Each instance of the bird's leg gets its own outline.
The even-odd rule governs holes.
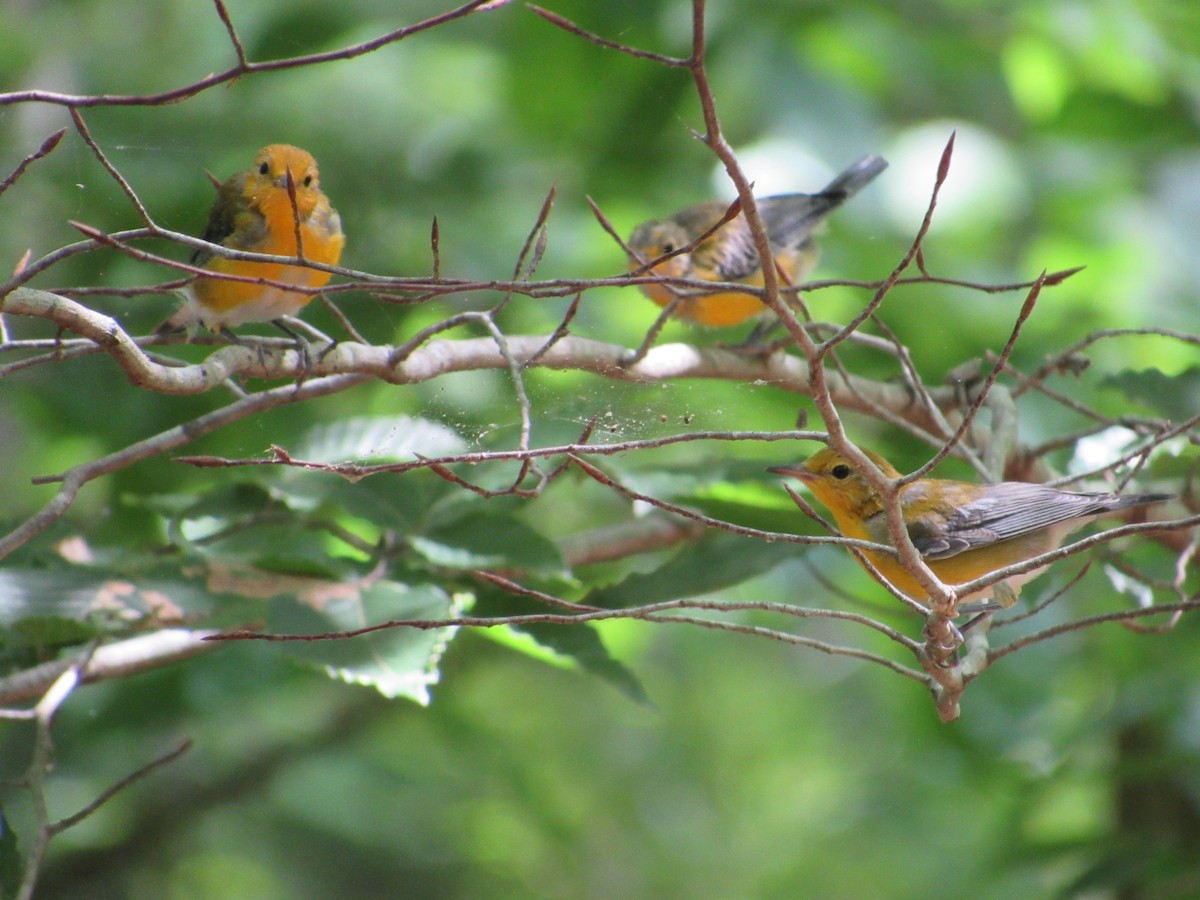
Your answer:
[[[973,405],[979,388],[985,380],[985,374],[983,360],[976,358],[963,363],[948,371],[943,380],[954,391],[956,405],[965,410]]]
[[[1016,603],[1019,596],[1019,589],[1015,589],[1006,581],[1002,581],[993,586],[991,599],[977,604],[971,604],[959,607],[959,615],[973,615],[972,619],[962,626],[961,631],[965,632],[987,619],[999,611],[1010,608]]]
[[[927,651],[939,667],[946,668],[951,666],[954,653],[964,640],[961,630],[949,618],[932,612],[925,622],[922,631]]]
[[[302,383],[311,375],[312,367],[312,359],[308,342],[297,332],[290,327],[281,319],[273,319],[272,324],[294,340],[294,347],[302,362],[302,373],[297,383]]]
[[[260,366],[266,367],[264,346],[258,341],[248,341],[226,327],[217,325],[209,329],[215,336],[233,345],[248,348],[253,348],[256,352]]]
[[[743,347],[752,348],[761,345],[770,335],[778,330],[782,324],[776,316],[762,319],[755,324],[742,345]]]
[[[331,351],[340,343],[340,339],[331,336],[302,319],[284,315],[280,320],[292,330],[287,333],[294,335],[296,331],[303,331],[309,336],[308,347],[311,348],[315,342],[320,341],[326,344],[316,356],[316,361],[319,365]],[[326,302],[326,307],[334,313],[354,339],[366,344],[365,339],[355,331],[338,308],[321,295]]]
[[[774,311],[767,308],[766,314],[756,322],[744,341],[739,344],[728,346],[730,350],[765,356],[786,345],[788,341],[780,342],[767,342],[767,338],[783,324]],[[780,263],[778,259],[773,259],[774,267],[780,288],[789,288],[794,285],[789,273]],[[799,299],[797,295],[791,299]],[[787,298],[782,298],[787,302]]]
[[[319,295],[321,301],[328,311],[337,319],[339,323],[352,340],[366,344],[367,340],[353,325],[339,307],[330,300],[328,296],[323,293]],[[339,344],[341,338],[330,338],[326,336],[330,343],[318,354],[318,363],[322,362],[327,355]]]
[[[681,305],[684,299],[682,295],[676,294],[664,308],[646,334],[641,344],[636,350],[623,353],[618,361],[618,365],[625,368],[635,365],[646,356],[669,319]]]
[[[784,324],[774,311],[767,308],[764,315],[756,322],[744,341],[739,344],[729,346],[728,349],[754,355],[768,356],[792,342],[790,337],[769,342],[767,338]],[[794,284],[789,272],[775,259],[775,268],[780,288],[792,288]],[[799,293],[781,297],[788,306],[807,315]]]
[[[981,613],[991,613],[1010,608],[1016,603],[1019,597],[1019,589],[1015,589],[1006,581],[1002,581],[993,586],[991,599],[977,603],[960,606],[958,610],[959,615],[973,615]]]
[[[998,609],[994,604],[980,604],[992,608],[981,610],[977,607],[966,612],[973,612],[977,613],[960,628],[960,633],[965,633],[981,623],[991,618]]]
[[[777,317],[773,316],[769,319],[763,318],[757,322],[744,340],[735,344],[718,343],[718,346],[731,351],[744,353],[756,356],[768,356],[790,343],[790,339],[767,341],[766,339],[782,325]]]
[[[328,342],[317,355],[317,364],[323,363],[327,355],[335,349],[341,341],[335,338]]]

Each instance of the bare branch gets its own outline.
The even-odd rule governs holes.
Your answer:
[[[683,67],[687,65],[687,60],[644,51],[606,39],[585,30],[564,17],[533,4],[526,4],[529,9],[555,26],[604,48],[615,50],[635,58],[647,60],[671,67]]]
[[[1094,615],[1053,626],[1025,636],[991,652],[990,657],[992,663],[1028,646],[1065,634],[1102,624],[1114,622],[1121,623],[1150,616],[1162,615],[1200,610],[1200,599],[1192,599],[1184,601],[1110,613]]]
[[[50,828],[52,836],[61,833],[84,819],[122,790],[159,768],[175,760],[191,749],[193,742],[189,739],[184,741],[175,748],[165,753],[134,771],[106,789],[93,800],[74,814],[51,824]]]
[[[242,44],[223,0],[214,0],[217,13],[228,34],[238,60],[239,66],[243,68],[248,68],[250,64],[247,58]]]
[[[268,61],[245,63],[180,87],[153,94],[135,95],[104,94],[98,95],[76,95],[44,90],[28,90],[0,93],[0,106],[36,102],[79,108],[110,106],[159,106],[178,102],[197,95],[211,88],[234,80],[248,74],[305,67],[337,60],[353,59],[416,34],[477,12],[489,11],[506,5],[511,0],[473,0],[461,6],[417,23],[394,30],[371,40],[337,50]]]
[[[985,402],[1014,349],[1024,323],[1031,314],[1039,296],[1043,282],[1040,278],[1029,292],[999,358],[980,387],[976,396],[959,426],[932,458],[916,470],[900,479],[901,486],[924,476],[941,462],[955,447],[971,427],[975,417]],[[992,439],[985,448],[986,459],[985,466],[994,481],[1002,479],[1009,443]],[[1008,435],[1015,440],[1015,434]]]
[[[321,463],[296,459],[280,447],[272,446],[273,458],[249,459],[231,459],[207,456],[177,457],[175,461],[200,468],[213,468],[280,465],[338,474],[354,482],[378,473],[402,473],[415,469],[462,464],[469,464],[575,455],[616,455],[697,441],[750,441],[819,440],[823,436],[818,432],[710,432],[706,431],[671,435],[663,437],[601,444],[583,442],[539,448],[485,451],[433,458],[423,458],[410,462],[363,465],[351,463]]]
[[[141,635],[101,646],[90,653],[80,653],[18,672],[0,679],[0,704],[10,704],[43,694],[57,678],[73,667],[81,667],[81,682],[88,683],[121,677],[174,663],[207,650],[212,645],[203,643],[203,638],[214,632],[202,630],[166,629],[151,634]]]
[[[9,175],[0,182],[0,196],[21,177],[32,163],[48,155],[56,148],[66,132],[65,127],[52,134],[44,140],[37,150],[25,157]]]
[[[71,469],[52,480],[62,481],[58,492],[40,511],[0,539],[0,560],[43,531],[66,512],[81,489],[92,480],[187,443],[205,434],[267,409],[341,391],[362,380],[366,376],[344,375],[312,379],[301,385],[289,385],[250,395],[223,408],[135,443],[121,450]]]
[[[152,217],[141,201],[136,192],[130,184],[110,161],[93,138],[78,108],[71,106],[70,115],[78,133],[103,167],[116,182],[135,209],[145,225],[151,228],[155,227]]]

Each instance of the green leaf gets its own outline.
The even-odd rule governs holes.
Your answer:
[[[780,485],[779,479],[766,473],[767,462],[741,462],[726,460],[705,460],[690,468],[679,471],[647,470],[623,470],[619,465],[613,467],[621,483],[637,491],[685,505],[718,519],[763,530],[790,532],[801,526],[805,520]],[[780,450],[779,460],[797,458],[791,443]]]
[[[263,600],[271,595],[268,590],[249,590],[250,585],[258,586],[268,582],[272,576],[240,571],[229,566],[207,567],[188,560],[181,566],[162,563],[149,570],[137,574],[131,578],[140,596],[147,598],[148,613],[164,621],[185,620],[191,624],[209,627],[223,627],[243,625],[249,620],[261,619],[263,615]]]
[[[0,572],[0,624],[8,625],[33,619],[83,621],[106,616],[115,619],[135,618],[145,613],[147,606],[132,584],[106,569],[97,569],[87,566],[64,566],[53,570],[8,568]]]
[[[261,570],[302,576],[336,579],[344,576],[347,569],[328,553],[329,538],[319,530],[305,527],[297,521],[279,524],[256,523],[253,527],[234,529],[220,539],[207,541],[197,547],[205,558],[223,563],[248,565]]]
[[[224,483],[203,494],[183,509],[178,516],[183,519],[199,519],[203,518],[236,519],[260,513],[273,502],[270,493],[261,485],[248,482]]]
[[[1121,390],[1130,398],[1161,414],[1177,420],[1185,420],[1200,413],[1200,367],[1194,367],[1170,377],[1157,369],[1136,370],[1128,369],[1101,379],[1102,386]]]
[[[273,493],[297,509],[310,510],[329,506],[367,521],[376,527],[407,532],[420,529],[423,522],[448,494],[458,493],[452,485],[429,472],[379,473],[355,482],[333,473],[322,473],[299,469],[285,469],[272,486]],[[451,428],[430,420],[405,416],[353,417],[312,428],[291,452],[299,459],[332,464],[352,462],[375,465],[456,454],[468,449],[465,441]]]
[[[24,875],[24,861],[20,852],[17,837],[2,809],[0,809],[0,897],[15,897]]]
[[[653,705],[641,682],[629,668],[609,654],[597,630],[589,622],[568,626],[546,623],[534,623],[520,626],[520,630],[530,635],[538,644],[574,661],[585,671],[608,683],[634,702],[646,705]]]
[[[288,654],[325,671],[329,676],[354,684],[373,686],[387,698],[404,696],[426,706],[430,701],[429,686],[438,682],[440,659],[458,629],[451,627],[424,630],[408,627],[395,627],[352,638],[279,644]],[[436,585],[411,586],[391,581],[381,581],[344,596],[333,596],[316,605],[282,598],[270,604],[269,625],[272,632],[312,634],[357,629],[371,623],[380,623],[395,619],[446,619],[458,615],[461,604]]]
[[[410,539],[413,549],[432,564],[443,567],[464,569],[483,568],[514,568],[529,572],[553,573],[562,571],[564,566],[560,553],[552,541],[517,519],[505,516],[477,515],[459,520],[450,525]]]
[[[607,459],[605,464],[624,485],[639,492],[667,499],[679,499],[704,496],[715,490],[731,497],[747,490],[746,499],[750,500],[770,476],[764,471],[771,462],[754,462],[731,459],[727,456],[719,458],[699,457],[681,467],[659,467],[651,469],[625,464],[619,459]],[[791,459],[797,456],[789,442],[780,452],[780,459]]]
[[[100,636],[123,635],[149,624],[156,627],[184,621],[194,626],[220,627],[240,625],[263,618],[267,597],[313,591],[330,583],[279,575],[253,568],[223,565],[198,565],[194,559],[179,555],[172,557],[155,557],[150,564],[134,565],[70,565],[51,571],[11,567],[0,572],[0,667],[18,658],[28,665],[27,651],[32,648],[40,651],[84,643]],[[334,584],[347,580],[341,573]]]
[[[313,427],[293,451],[296,456],[305,460],[329,463],[356,461],[372,464],[415,460],[419,456],[428,458],[460,454],[469,446],[462,437],[446,425],[432,420],[401,415],[373,417],[360,416],[342,419]],[[300,470],[295,470],[295,474],[305,474]]]
[[[704,595],[736,585],[770,571],[782,562],[804,552],[799,545],[784,542],[772,543],[735,535],[721,534],[688,546],[658,569],[648,573],[631,575],[618,584],[596,590],[585,596],[580,602],[607,608],[623,608],[670,600]]]
[[[255,535],[267,522],[294,521],[298,518],[285,504],[278,501],[261,485],[245,482],[224,485],[205,493],[181,510],[172,519],[169,530],[171,541],[188,550],[199,551],[204,555],[227,553],[233,558],[248,559],[255,554]],[[287,543],[276,539],[283,547]]]
[[[515,631],[529,635],[538,645],[576,664],[583,670],[608,683],[634,702],[651,705],[648,695],[636,675],[622,663],[610,655],[598,632],[591,623],[581,622],[572,624],[534,623],[510,627]],[[546,607],[489,586],[479,589],[473,613],[481,616],[498,617],[547,612]],[[519,643],[508,645],[519,649]],[[483,629],[486,634],[494,629]]]
[[[316,505],[322,503],[335,506],[350,515],[363,519],[378,528],[406,533],[420,530],[433,510],[445,501],[447,495],[461,490],[430,472],[412,471],[403,474],[381,473],[356,483],[331,475],[310,475],[305,480],[291,481],[280,488],[293,497]]]
[[[93,639],[99,633],[97,629],[77,620],[58,617],[35,616],[26,618],[14,623],[8,630],[11,645],[16,647],[25,646],[44,648],[77,644]]]

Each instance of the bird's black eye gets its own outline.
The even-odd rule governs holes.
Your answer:
[[[851,475],[852,468],[845,464],[837,464],[829,471],[833,477],[839,480],[843,480]]]
[[[306,175],[303,181],[303,186],[307,187],[311,186],[314,177],[310,174]]]
[[[267,161],[263,161],[260,165],[259,169],[259,173],[264,176],[269,174],[269,165]]]

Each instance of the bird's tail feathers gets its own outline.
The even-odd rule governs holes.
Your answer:
[[[166,319],[153,329],[152,334],[160,336],[185,332],[190,335],[196,330],[200,323],[194,301],[190,294],[185,291],[179,292],[183,299],[183,303]]]
[[[1172,499],[1175,495],[1159,493],[1151,493],[1149,494],[1123,495],[1116,495],[1111,502],[1105,504],[1102,512],[1110,512],[1164,501]]]
[[[841,202],[855,194],[887,168],[888,164],[883,157],[876,155],[869,155],[860,159],[848,167],[838,175],[821,191],[822,195],[836,194],[840,196],[837,202]]]

